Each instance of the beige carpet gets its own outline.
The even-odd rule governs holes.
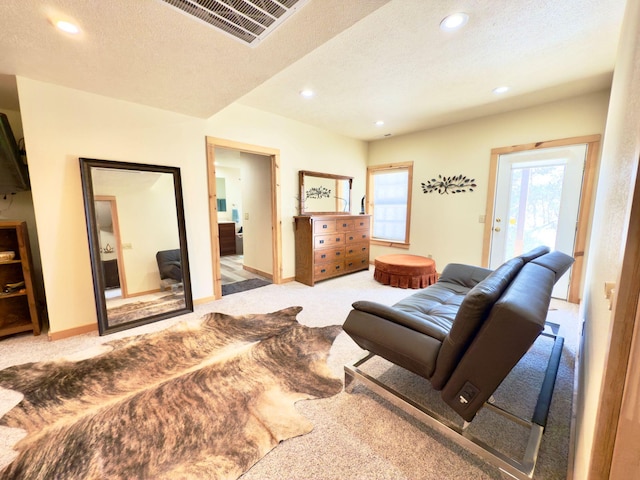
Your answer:
[[[388,404],[363,388],[357,388],[350,394],[342,392],[332,398],[297,402],[296,407],[316,427],[309,434],[284,441],[243,475],[242,479],[343,479],[347,478],[408,480],[423,479],[502,479],[506,477],[476,456],[463,450]],[[365,271],[319,283],[312,288],[295,282],[283,285],[271,285],[225,297],[218,301],[196,307],[195,313],[103,337],[89,334],[49,343],[45,337],[20,336],[0,341],[0,368],[30,361],[40,361],[65,356],[78,358],[87,356],[101,344],[114,339],[159,330],[181,320],[195,322],[205,313],[216,311],[234,315],[275,311],[293,305],[301,305],[303,309],[297,319],[306,326],[324,326],[342,324],[355,300],[372,300],[390,305],[414,292],[381,285],[373,279],[372,271]],[[546,434],[542,445],[535,479],[562,479],[566,477],[571,409],[573,369],[576,345],[577,306],[554,300],[549,320],[560,325],[566,340],[561,369],[564,380],[559,383],[553,400]],[[361,356],[362,352],[346,334],[342,333],[335,340],[327,363],[335,375],[343,376],[343,365]],[[16,454],[10,449],[25,433],[13,429],[0,428],[0,465],[8,464]],[[11,408],[21,399],[18,393],[0,389],[0,415]]]

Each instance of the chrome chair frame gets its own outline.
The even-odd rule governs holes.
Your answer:
[[[483,406],[502,415],[509,420],[529,428],[530,432],[527,445],[522,459],[514,459],[490,446],[485,442],[469,433],[467,429],[469,423],[465,422],[462,427],[410,399],[395,389],[382,383],[359,368],[361,365],[377,355],[370,353],[351,364],[345,365],[345,391],[349,392],[353,391],[353,382],[358,381],[378,395],[459,445],[475,454],[512,477],[521,480],[531,479],[534,473],[550,406],[565,339],[560,336],[543,332],[541,336],[552,337],[554,341],[548,361],[545,375],[531,421],[524,419],[492,403],[491,399]]]

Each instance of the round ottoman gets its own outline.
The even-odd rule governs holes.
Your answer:
[[[437,276],[435,262],[433,259],[415,255],[403,254],[393,254],[377,257],[375,261],[374,279],[383,284],[401,288],[413,288],[411,289],[425,288],[437,281]]]

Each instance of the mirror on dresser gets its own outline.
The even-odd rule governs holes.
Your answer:
[[[351,193],[353,177],[308,171],[299,171],[300,207],[300,215],[323,214],[321,213],[349,215],[351,212]]]
[[[173,167],[81,158],[80,166],[99,330],[101,335],[118,331],[193,311],[180,172],[179,168]]]

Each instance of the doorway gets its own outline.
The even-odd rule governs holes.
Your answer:
[[[96,195],[94,201],[96,216],[96,222],[99,234],[99,241],[100,257],[102,265],[102,270],[104,275],[105,295],[107,299],[120,297],[124,299],[128,297],[126,278],[124,274],[124,266],[119,225],[117,211],[116,197],[112,196],[102,196]]]
[[[210,228],[214,298],[218,299],[222,297],[221,243],[225,240],[220,236],[230,222],[235,227],[242,222],[242,248],[244,256],[249,259],[253,256],[253,264],[259,263],[257,268],[243,266],[246,270],[271,279],[272,283],[277,284],[282,282],[281,235],[279,176],[279,150],[220,139],[207,136],[207,164],[209,196]],[[254,162],[256,174],[251,185],[243,185],[242,190],[243,197],[242,208],[237,204],[234,210],[228,185],[226,189],[226,198],[220,198],[217,193],[220,180],[216,181],[216,159],[222,151],[226,152],[231,151],[249,161]],[[229,220],[218,220],[224,216],[224,212],[218,212],[222,205],[232,215]]]
[[[526,252],[540,245],[545,245],[554,250],[558,250],[571,255],[573,252],[586,152],[586,144],[580,144],[530,151],[530,150],[499,155],[496,191],[494,223],[492,233],[489,268],[493,269],[497,268],[508,259]],[[567,300],[570,271],[555,283],[552,297]]]
[[[599,151],[600,135],[594,135],[494,149],[491,156],[489,191],[487,202],[483,251],[483,264],[494,269],[506,260],[540,245],[545,245],[573,256],[576,260],[570,272],[557,282],[552,296],[574,303],[579,303],[587,228],[591,203],[596,158]]]

